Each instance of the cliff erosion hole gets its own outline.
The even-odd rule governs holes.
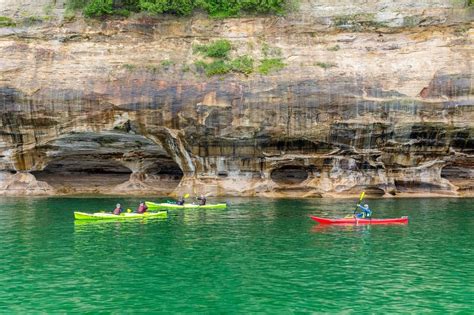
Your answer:
[[[150,184],[155,185],[165,192],[170,192],[176,188],[179,184],[184,174],[179,165],[170,158],[169,159],[161,158],[148,167],[145,171],[147,175],[146,182]]]
[[[469,166],[463,167],[463,165],[450,165],[443,167],[441,171],[441,177],[450,181],[454,181],[471,180]]]
[[[111,187],[125,182],[130,178],[131,170],[118,162],[110,159],[103,159],[91,157],[79,156],[75,157],[68,157],[57,159],[52,161],[41,171],[35,171],[31,173],[39,180],[46,182],[55,188],[61,188],[65,187],[82,190],[86,191],[102,187]]]
[[[407,179],[409,180],[395,180],[395,186],[398,192],[424,192],[428,191],[431,192],[435,192],[445,190],[441,186],[433,183],[423,182],[422,182],[415,180],[411,180]]]
[[[441,173],[441,178],[448,180],[452,184],[458,187],[458,192],[469,191],[474,190],[474,170],[472,162],[474,161],[474,159],[472,160],[467,159],[462,161],[458,161],[452,164],[446,166],[442,168]]]
[[[301,183],[307,179],[309,175],[307,170],[303,167],[299,166],[293,166],[289,165],[287,166],[283,166],[272,171],[271,175],[271,179],[276,183],[282,185],[296,185]]]
[[[38,180],[43,181],[64,192],[95,192],[106,193],[118,189],[122,191],[134,190],[170,192],[180,183],[183,173],[181,169],[161,144],[143,136],[114,130],[115,131],[89,132],[73,132],[62,136],[36,149],[44,156],[51,158],[43,170],[31,172]],[[123,182],[126,186],[120,186]]]

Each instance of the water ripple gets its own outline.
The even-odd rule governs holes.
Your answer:
[[[0,201],[0,309],[4,312],[86,312],[257,313],[368,312],[372,313],[471,312],[474,307],[474,256],[474,210],[470,199],[406,200],[371,200],[380,217],[411,216],[408,226],[316,226],[307,216],[312,215],[343,216],[351,204],[343,200],[303,200],[234,199],[230,209],[215,211],[174,210],[167,220],[85,223],[74,222],[71,209],[105,208],[116,200],[107,198],[53,198],[7,199]],[[129,199],[120,202],[131,204],[137,200]]]

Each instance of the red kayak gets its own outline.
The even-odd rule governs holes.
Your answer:
[[[360,218],[362,219],[352,218],[340,218],[334,219],[324,218],[313,216],[310,218],[321,224],[408,224],[408,217],[404,216],[400,218],[377,219],[372,218],[370,219],[366,219]]]

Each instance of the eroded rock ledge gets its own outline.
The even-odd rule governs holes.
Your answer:
[[[281,197],[322,196],[347,196],[365,190],[371,195],[400,196],[423,194],[427,195],[474,196],[474,172],[473,29],[468,10],[458,20],[439,7],[428,14],[444,16],[434,26],[390,27],[345,30],[331,26],[324,17],[312,15],[306,20],[297,15],[282,19],[256,18],[215,21],[199,18],[188,20],[116,20],[90,25],[79,19],[71,23],[34,26],[29,28],[0,29],[0,194],[12,195],[67,194],[73,193],[152,194],[204,193],[215,196],[232,195]],[[262,45],[278,48],[286,65],[284,69],[267,75],[253,74],[247,76],[234,74],[208,78],[194,68],[193,44],[211,41],[218,38],[229,38],[238,53],[262,59]]]

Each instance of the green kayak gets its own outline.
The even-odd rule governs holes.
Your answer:
[[[74,212],[74,216],[76,220],[125,220],[132,219],[155,218],[167,218],[167,211],[161,211],[157,212],[149,213],[151,212],[146,212],[142,214],[136,213],[123,213],[119,215],[115,215],[111,213],[94,213]]]
[[[155,203],[146,201],[145,203],[149,210],[173,209],[224,209],[228,206],[227,205],[226,203],[214,204],[207,204],[202,206],[197,204],[188,204],[180,205],[169,203]]]

